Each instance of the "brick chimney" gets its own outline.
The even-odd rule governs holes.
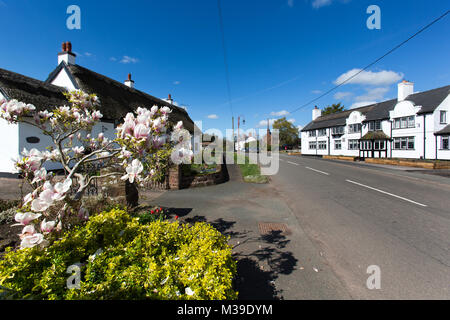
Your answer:
[[[173,100],[170,93],[169,95],[168,93],[168,97],[167,101],[171,104],[173,104]]]
[[[131,73],[129,73],[128,76],[127,80],[124,81],[124,84],[129,87],[132,88],[134,88],[134,80],[131,79]]]
[[[62,52],[58,53],[58,66],[63,60],[66,64],[71,65],[75,65],[75,59],[76,55],[72,52],[72,46],[71,42],[63,42],[62,45]]]
[[[398,84],[398,102],[405,100],[406,97],[414,93],[414,83],[404,80]]]

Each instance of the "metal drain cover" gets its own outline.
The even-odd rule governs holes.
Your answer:
[[[273,233],[274,232],[279,232],[285,234],[290,234],[291,232],[287,226],[287,225],[282,223],[264,222],[259,222],[258,227],[259,225],[259,230],[261,235],[269,235]]]

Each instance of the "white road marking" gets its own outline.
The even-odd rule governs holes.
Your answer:
[[[325,172],[315,169],[308,167],[304,167],[306,168],[313,171],[326,175],[329,175],[329,173]]]
[[[427,205],[411,200],[394,194],[378,189],[362,184],[351,180],[345,180],[348,182],[364,187],[381,193],[385,194],[413,203],[423,207],[427,207]]]
[[[291,164],[296,165],[298,166],[299,164],[289,161],[286,161]]]

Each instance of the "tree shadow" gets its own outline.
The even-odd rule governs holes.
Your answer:
[[[272,231],[269,233],[258,236],[252,236],[252,232],[246,230],[240,231],[232,230],[237,221],[230,221],[220,218],[209,222],[206,216],[197,216],[185,218],[184,221],[188,223],[205,222],[210,224],[220,232],[225,235],[235,242],[239,240],[233,248],[233,257],[237,262],[237,274],[234,280],[235,289],[239,292],[239,300],[259,299],[264,300],[271,300],[282,299],[283,290],[275,288],[275,280],[281,275],[287,275],[291,273],[296,265],[298,260],[293,256],[292,252],[285,250],[290,241],[282,231]],[[258,244],[258,249],[252,251],[247,249],[254,246],[254,244]],[[235,249],[243,249],[239,251]]]

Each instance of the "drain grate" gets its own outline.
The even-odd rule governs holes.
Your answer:
[[[279,232],[283,234],[290,234],[291,232],[287,226],[286,224],[281,223],[263,222],[259,222],[259,230],[261,235],[269,235],[273,232]]]

